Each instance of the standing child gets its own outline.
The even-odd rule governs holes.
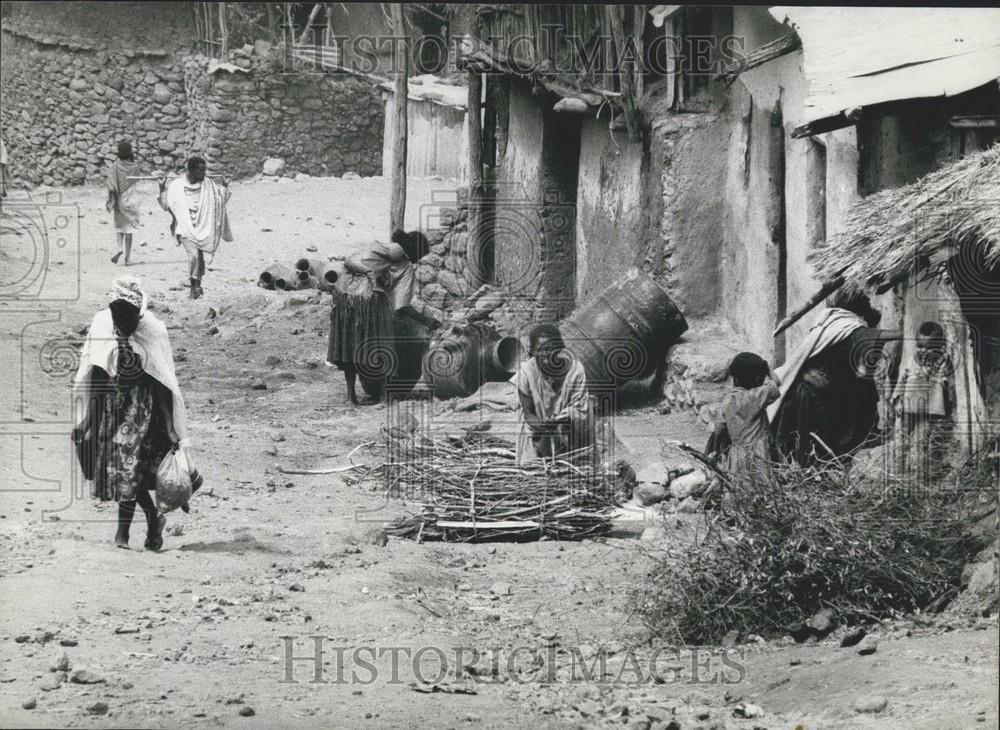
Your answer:
[[[952,361],[948,353],[946,338],[942,327],[934,321],[924,321],[918,329],[912,363],[903,371],[892,398],[895,403],[899,426],[901,466],[907,473],[925,475],[930,480],[939,479],[947,468],[947,446],[951,435],[956,399],[952,374]]]
[[[728,369],[733,386],[721,404],[719,421],[715,424],[712,442],[729,442],[727,464],[727,470],[731,479],[737,480],[758,475],[764,478],[770,471],[770,463],[773,457],[772,439],[765,408],[779,398],[779,380],[771,371],[766,361],[754,353],[742,352],[735,356]]]

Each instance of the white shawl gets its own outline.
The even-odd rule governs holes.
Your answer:
[[[232,241],[233,237],[229,225],[226,206],[229,196],[229,190],[219,186],[208,176],[201,182],[200,197],[197,217],[192,221],[185,188],[188,183],[186,175],[182,175],[169,182],[166,191],[166,204],[174,218],[173,233],[189,240],[208,253],[214,253],[218,246],[220,240]]]
[[[170,390],[172,397],[172,418],[174,430],[180,440],[186,439],[186,410],[176,376],[173,357],[166,326],[152,314],[144,312],[136,330],[127,340],[141,360],[142,370]],[[118,359],[118,345],[110,310],[106,308],[95,313],[81,353],[79,368],[74,378],[73,391],[74,398],[81,398],[85,407],[89,406],[92,387],[92,368],[100,368],[113,377],[117,375]]]

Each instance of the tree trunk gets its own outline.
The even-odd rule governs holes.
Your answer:
[[[396,76],[394,89],[395,107],[395,119],[393,127],[393,173],[390,210],[390,235],[397,230],[404,230],[406,199],[407,164],[408,104],[408,39],[396,45]],[[402,3],[392,3],[391,8],[394,35],[398,38],[406,38]]]

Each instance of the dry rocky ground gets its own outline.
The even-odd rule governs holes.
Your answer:
[[[85,727],[591,726],[741,728],[997,727],[997,621],[950,618],[889,623],[875,631],[876,652],[840,647],[837,634],[818,644],[750,640],[720,653],[673,654],[650,642],[627,597],[642,582],[653,543],[638,539],[642,527],[579,543],[459,545],[381,539],[375,524],[403,512],[405,504],[383,500],[375,486],[349,487],[339,475],[285,476],[276,467],[322,468],[342,464],[350,450],[374,437],[389,415],[384,407],[351,408],[339,373],[324,366],[327,308],[320,296],[278,294],[253,288],[258,270],[275,259],[292,260],[314,244],[324,256],[344,255],[383,232],[389,186],[375,178],[235,183],[232,212],[237,241],[224,246],[205,279],[206,298],[192,303],[177,285],[184,272],[183,254],[166,239],[163,213],[151,205],[137,243],[135,273],[141,276],[170,331],[189,411],[198,464],[208,480],[188,514],[171,513],[163,552],[145,552],[137,521],[129,551],[114,548],[114,506],[92,503],[77,479],[68,440],[72,347],[121,268],[110,264],[111,229],[99,189],[62,190],[45,205],[50,241],[79,224],[79,257],[72,239],[33,262],[25,205],[6,203],[2,244],[3,290],[40,267],[48,272],[42,299],[0,300],[2,359],[0,491],[0,726]],[[656,456],[661,438],[702,439],[696,418],[649,409],[628,410],[617,422],[618,434],[639,458]],[[664,524],[667,540],[691,540],[701,517],[676,514]],[[412,181],[411,224],[442,182]],[[459,416],[438,403],[420,413],[441,429],[456,425]],[[322,637],[323,672],[314,674],[315,636]],[[608,656],[603,674],[593,660],[602,647]],[[512,417],[498,414],[493,429],[501,433]]]

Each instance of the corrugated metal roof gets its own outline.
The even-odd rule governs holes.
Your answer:
[[[778,6],[769,10],[775,19],[792,24],[802,39],[804,56],[804,72],[808,85],[804,122],[810,122],[838,115],[846,110],[876,103],[905,99],[955,95],[1000,78],[1000,8],[924,8],[800,7]]]

